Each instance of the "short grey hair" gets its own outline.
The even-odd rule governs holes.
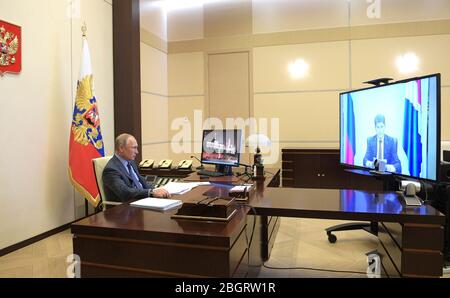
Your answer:
[[[118,136],[115,141],[115,150],[118,151],[120,147],[126,146],[128,142],[129,139],[133,137],[132,135],[128,134],[122,134]]]

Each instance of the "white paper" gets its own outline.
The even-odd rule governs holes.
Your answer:
[[[164,211],[167,210],[180,206],[183,204],[181,200],[162,199],[154,198],[147,198],[131,203],[130,205],[134,207],[147,208],[151,209]]]
[[[247,186],[243,185],[245,186],[236,186],[231,189],[230,192],[248,192],[248,190],[249,190],[251,186]]]
[[[174,195],[183,194],[191,190],[196,187],[201,186],[206,186],[211,184],[208,182],[199,182],[185,183],[175,182],[171,182],[169,183],[162,188],[166,190],[172,195]]]

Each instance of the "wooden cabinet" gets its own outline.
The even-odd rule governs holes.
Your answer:
[[[340,153],[338,149],[309,149],[287,148],[282,150],[282,187],[306,188],[337,189],[346,189],[383,190],[382,182],[370,177],[349,173],[340,164]]]
[[[426,277],[435,278],[442,275],[442,266],[443,262],[442,245],[444,241],[444,229],[441,225],[419,224],[406,223],[406,224],[388,222],[384,223],[380,222],[378,235],[379,241],[378,251],[383,264],[385,273],[390,277]],[[422,239],[427,239],[427,241],[422,241]]]

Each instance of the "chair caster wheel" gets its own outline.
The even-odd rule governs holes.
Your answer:
[[[336,243],[337,239],[337,237],[336,236],[332,234],[328,234],[328,241],[333,244],[334,243]]]

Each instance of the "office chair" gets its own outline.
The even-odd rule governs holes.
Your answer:
[[[375,223],[369,222],[358,222],[354,223],[347,223],[330,227],[325,230],[327,234],[329,243],[334,243],[337,241],[337,237],[331,232],[346,231],[353,230],[357,230],[361,229],[366,231],[376,236],[378,235],[378,223],[374,222]]]
[[[108,206],[115,206],[123,204],[119,202],[108,201],[105,194],[104,187],[102,179],[102,176],[104,169],[109,161],[112,157],[113,156],[107,156],[109,157],[105,157],[94,159],[93,160],[93,164],[95,176],[100,195],[101,199],[101,202],[103,210],[106,210],[107,205]]]

